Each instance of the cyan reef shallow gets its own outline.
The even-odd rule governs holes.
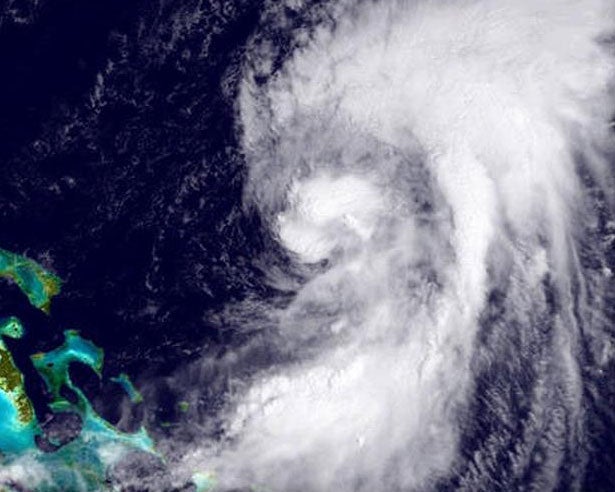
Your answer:
[[[65,443],[52,436],[45,436],[24,384],[24,377],[2,337],[21,339],[26,330],[18,318],[11,316],[0,319],[0,416],[0,467],[29,466],[33,472],[28,474],[28,483],[0,483],[0,491],[22,491],[24,486],[35,492],[117,490],[109,477],[109,470],[129,453],[148,453],[162,459],[156,452],[154,443],[143,426],[135,433],[122,432],[97,414],[88,398],[71,379],[69,368],[72,363],[80,363],[90,368],[101,378],[104,361],[104,352],[92,342],[81,337],[77,330],[64,331],[65,340],[62,345],[46,353],[35,353],[30,357],[34,367],[44,382],[50,398],[49,409],[54,415],[65,414],[77,416],[81,423],[81,430],[73,440]],[[30,259],[0,249],[0,276],[9,278],[17,285],[35,307],[49,314],[51,298],[60,292],[61,280]],[[110,379],[125,389],[132,403],[139,403],[143,398],[126,373]],[[198,473],[192,482],[197,491],[208,490],[213,484],[211,480],[205,480]]]

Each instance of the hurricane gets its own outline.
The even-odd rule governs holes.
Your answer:
[[[222,490],[319,491],[510,490],[592,490],[592,480],[609,473],[609,436],[613,437],[612,381],[614,346],[613,316],[614,158],[615,5],[603,0],[346,1],[325,3],[311,9],[311,25],[297,20],[306,11],[300,0],[270,3],[261,18],[290,34],[288,48],[282,53],[272,30],[256,29],[242,59],[235,120],[246,168],[242,209],[255,212],[272,238],[270,252],[255,260],[278,296],[274,303],[245,299],[227,308],[225,321],[245,334],[245,343],[235,349],[203,357],[191,371],[200,373],[202,387],[212,384],[214,371],[224,383],[222,403],[189,431],[188,445],[166,444],[177,453],[174,473],[208,469]]]

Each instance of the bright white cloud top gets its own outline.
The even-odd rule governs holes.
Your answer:
[[[310,35],[298,31],[301,45],[264,84],[254,78],[272,67],[272,54],[261,46],[248,57],[238,103],[242,140],[249,168],[245,205],[256,207],[293,260],[309,271],[290,304],[270,314],[278,323],[270,342],[297,356],[295,362],[270,368],[233,395],[223,418],[224,440],[207,440],[185,456],[183,469],[213,469],[222,489],[257,485],[273,491],[373,491],[426,490],[454,476],[460,490],[494,490],[490,469],[506,461],[509,472],[499,483],[514,488],[515,478],[540,461],[532,479],[538,490],[550,490],[562,479],[562,461],[576,455],[579,471],[584,467],[584,382],[579,360],[582,336],[597,365],[610,361],[600,313],[610,281],[605,268],[583,264],[584,249],[600,264],[603,254],[591,235],[599,222],[598,201],[606,210],[613,205],[610,159],[613,155],[614,74],[615,3],[607,0],[497,0],[337,2],[330,12],[334,22],[323,23]],[[487,425],[470,458],[462,452],[463,421],[479,420],[489,412],[497,425]],[[505,428],[514,407],[527,415],[514,431]],[[570,471],[567,479],[573,487],[583,472]],[[486,389],[481,405],[475,403],[478,388]],[[516,381],[525,373],[529,382],[523,388]]]

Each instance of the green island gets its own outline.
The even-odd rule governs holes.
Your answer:
[[[137,390],[129,377],[126,373],[121,373],[119,376],[111,378],[111,380],[121,386],[129,397],[132,403],[141,403],[143,400],[141,393]]]
[[[32,364],[42,379],[50,397],[49,408],[53,414],[72,414],[78,416],[82,425],[79,434],[67,442],[61,442],[52,436],[46,436],[24,385],[24,377],[5,342],[6,337],[17,340],[24,336],[26,330],[18,318],[11,316],[0,318],[0,417],[0,492],[16,492],[24,490],[35,492],[84,492],[121,490],[117,484],[109,483],[108,471],[130,452],[149,453],[164,461],[157,453],[154,442],[142,426],[135,434],[122,432],[97,414],[87,397],[71,380],[69,369],[72,363],[81,363],[93,370],[101,379],[105,353],[92,342],[83,338],[76,329],[64,331],[64,343],[50,352],[31,354]],[[52,297],[60,293],[62,280],[29,258],[0,249],[0,277],[8,278],[18,286],[34,307],[49,314]],[[144,399],[125,372],[110,380],[122,387],[132,403],[138,404]],[[204,492],[215,488],[215,481],[210,474],[195,473],[191,481],[195,492]],[[10,473],[10,469],[27,470],[27,483],[16,483]],[[39,445],[40,439],[47,439],[47,449]]]
[[[2,249],[0,249],[0,277],[8,278],[14,282],[28,298],[32,305],[48,314],[52,297],[60,293],[62,280],[50,272],[46,271],[42,266],[30,259]]]
[[[3,417],[0,421],[0,452],[3,456],[22,452],[32,448],[35,444],[35,435],[40,431],[31,402],[25,392],[23,375],[16,366],[12,356],[2,337],[8,337],[16,339],[21,338],[24,332],[23,327],[17,318],[11,317],[0,320],[0,413]]]

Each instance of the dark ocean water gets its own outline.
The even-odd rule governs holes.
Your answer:
[[[4,67],[0,88],[0,154],[4,178],[0,184],[0,226],[3,247],[32,257],[58,273],[66,282],[49,318],[32,311],[13,288],[3,284],[2,309],[22,316],[28,328],[28,337],[15,346],[17,358],[27,367],[27,354],[58,345],[63,329],[76,328],[106,350],[107,373],[127,372],[149,378],[166,374],[181,361],[198,356],[198,347],[208,340],[223,347],[231,335],[208,321],[209,314],[230,301],[248,295],[268,295],[249,259],[262,252],[265,241],[257,217],[239,211],[242,186],[242,161],[237,149],[233,107],[240,50],[255,26],[259,7],[257,2],[210,2],[178,2],[61,1],[9,2],[0,16],[0,65]],[[98,388],[93,374],[80,374],[90,392],[116,392],[114,388]],[[102,404],[105,412],[113,412],[113,405]]]
[[[50,318],[30,307],[14,286],[0,283],[0,313],[11,313],[22,319],[29,333],[23,340],[9,342],[40,414],[46,415],[46,398],[28,358],[31,353],[60,345],[64,329],[76,329],[105,350],[107,376],[126,371],[139,386],[147,387],[146,401],[120,424],[133,429],[143,418],[155,437],[167,435],[163,423],[179,419],[176,401],[183,399],[183,388],[173,387],[168,376],[206,351],[219,354],[242,343],[245,333],[228,324],[223,313],[226,305],[249,299],[265,304],[283,303],[292,294],[276,290],[265,281],[267,265],[286,267],[289,261],[255,211],[241,206],[246,167],[238,142],[236,100],[244,46],[257,29],[279,47],[278,66],[292,50],[292,27],[311,25],[320,19],[309,5],[285,27],[262,24],[260,0],[159,1],[85,0],[4,0],[0,14],[0,247],[34,258],[66,281],[61,295],[55,299]],[[541,346],[550,344],[550,313],[537,314],[535,339],[527,343],[513,328],[506,336],[493,334],[506,309],[505,294],[493,292],[482,323],[480,342],[502,357],[487,370],[476,361],[476,395],[463,425],[462,458],[454,472],[459,475],[438,484],[439,491],[464,488],[462,477],[474,453],[491,436],[498,436],[491,480],[475,481],[480,490],[527,490],[534,477],[533,463],[528,463],[525,474],[509,474],[510,452],[522,439],[531,404],[524,399],[540,375],[528,361],[541,358]],[[615,404],[615,381],[608,373],[593,373],[590,349],[581,363],[587,383],[587,411],[596,415],[588,420],[589,457],[584,477],[566,477],[567,464],[579,459],[573,449],[565,448],[559,490],[578,479],[582,490],[593,492],[615,490],[615,438],[611,405]],[[122,417],[122,395],[116,385],[99,382],[93,374],[75,367],[74,374],[99,411],[113,423]],[[506,388],[508,415],[499,414],[486,395],[490,387]],[[204,390],[200,410],[205,416],[223,390]],[[263,351],[262,365],[281,356]],[[613,247],[607,250],[609,264],[615,264]],[[592,269],[590,246],[584,267]]]

